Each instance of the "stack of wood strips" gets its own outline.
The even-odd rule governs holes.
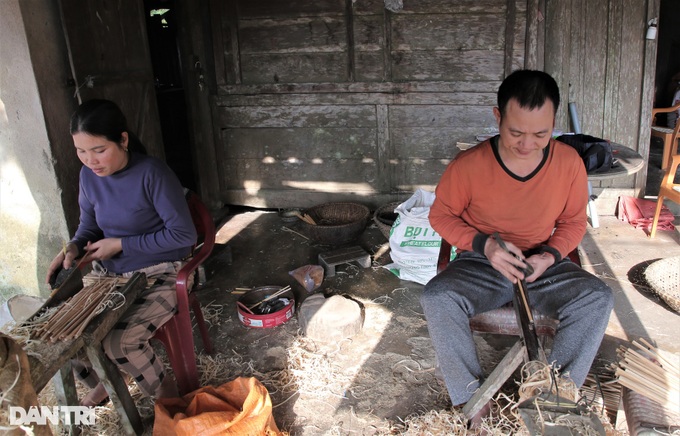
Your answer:
[[[675,411],[680,410],[680,364],[677,357],[673,358],[641,338],[639,342],[633,341],[634,348],[621,347],[618,351],[619,359],[615,373],[618,378],[620,384],[658,403],[668,410]]]
[[[124,277],[118,276],[105,276],[99,275],[95,272],[91,272],[86,275],[82,279],[84,286],[92,286],[105,283],[111,286],[115,283],[115,285],[123,285],[127,283],[131,278]],[[147,278],[147,288],[152,286],[156,280],[155,278]]]
[[[621,386],[618,382],[613,373],[589,373],[584,384],[581,388],[582,395],[589,405],[601,405],[610,422],[616,422],[617,415],[622,393]]]
[[[93,318],[108,307],[114,307],[113,298],[123,299],[122,295],[117,290],[119,283],[107,281],[84,287],[79,292],[59,306],[57,310],[42,323],[34,327],[31,337],[38,340],[55,342],[59,340],[66,341],[79,337]]]

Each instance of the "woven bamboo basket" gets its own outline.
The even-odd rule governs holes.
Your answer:
[[[398,215],[394,210],[402,203],[400,202],[392,202],[379,207],[374,213],[373,220],[378,228],[385,237],[389,240],[391,230],[392,226]]]
[[[315,242],[328,245],[340,245],[354,241],[363,233],[370,215],[370,210],[365,206],[357,203],[345,202],[337,202],[333,203],[327,203],[315,206],[306,210],[305,213],[313,219],[316,225],[301,221],[302,228],[307,236]]]
[[[644,274],[645,278],[654,292],[674,310],[680,313],[680,256],[675,256],[656,261],[651,264],[645,269]]]

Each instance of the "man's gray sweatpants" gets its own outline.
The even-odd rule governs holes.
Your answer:
[[[480,384],[479,380],[483,377],[469,324],[469,318],[477,314],[501,307],[513,299],[514,285],[491,266],[485,256],[472,252],[463,252],[425,286],[421,301],[427,321],[428,328],[442,373],[453,405],[466,403]],[[584,382],[605,332],[613,305],[613,295],[608,286],[598,278],[582,269],[568,259],[564,259],[546,270],[542,276],[534,282],[527,284],[528,297],[532,310],[556,318],[559,323],[548,361],[558,364],[563,375],[566,371],[579,388]]]

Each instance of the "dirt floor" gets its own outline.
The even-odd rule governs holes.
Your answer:
[[[239,362],[243,376],[256,375],[272,393],[275,420],[279,426],[292,434],[366,434],[405,430],[404,420],[411,415],[422,415],[429,411],[446,409],[450,404],[445,389],[434,375],[435,358],[419,302],[422,286],[417,283],[402,281],[377,264],[365,269],[350,264],[339,268],[335,277],[325,279],[319,292],[349,294],[364,304],[366,317],[362,332],[350,339],[328,345],[309,341],[299,335],[297,318],[272,329],[245,328],[238,319],[235,302],[239,296],[230,294],[235,288],[271,285],[293,285],[301,301],[306,293],[287,273],[304,264],[315,264],[318,254],[331,248],[310,243],[302,236],[284,229],[302,232],[298,226],[283,222],[276,212],[244,211],[227,218],[218,235],[220,243],[208,265],[210,278],[199,298],[206,307],[221,309],[219,325],[213,325],[211,332],[219,355]],[[616,294],[616,305],[595,369],[603,369],[616,360],[616,347],[628,340],[644,337],[652,340],[662,348],[677,352],[680,346],[674,335],[680,328],[680,318],[643,284],[640,273],[649,262],[660,257],[680,254],[678,233],[662,232],[655,241],[648,241],[644,233],[610,216],[602,216],[600,229],[589,229],[581,247],[583,266],[607,281]],[[490,373],[514,339],[486,335],[478,337],[479,358]],[[377,227],[373,225],[368,227],[357,243],[371,254],[387,241]]]
[[[268,285],[293,285],[300,303],[307,293],[288,273],[298,267],[317,263],[318,254],[329,251],[332,247],[312,244],[302,236],[284,229],[288,228],[303,233],[299,225],[282,222],[276,212],[250,211],[230,217],[218,235],[220,239],[232,236],[213,258],[208,268],[214,274],[199,298],[202,302],[225,305],[223,314],[226,321],[214,332],[219,353],[252,359],[253,368],[262,373],[292,369],[305,373],[303,385],[293,392],[286,389],[272,394],[276,421],[282,428],[295,434],[317,434],[336,430],[341,433],[352,431],[362,433],[371,428],[387,430],[391,419],[395,422],[409,414],[446,406],[446,397],[433,375],[434,356],[418,299],[422,289],[421,285],[401,281],[389,271],[378,266],[365,269],[353,264],[338,266],[335,277],[326,278],[318,291],[327,294],[348,294],[362,303],[365,309],[364,329],[353,338],[331,344],[315,344],[299,336],[297,319],[293,318],[283,325],[270,329],[255,329],[242,326],[237,316],[235,302],[238,296],[229,295],[229,290],[239,287],[254,287]],[[366,230],[356,244],[372,253],[387,241],[376,226]]]
[[[194,332],[203,384],[219,385],[239,376],[255,377],[263,383],[271,395],[275,420],[279,428],[293,435],[406,434],[461,434],[443,413],[451,407],[444,385],[435,376],[435,357],[419,301],[423,286],[412,282],[402,281],[380,265],[390,262],[388,253],[367,269],[351,264],[338,266],[336,276],[325,279],[317,292],[348,295],[361,303],[365,312],[363,330],[354,337],[330,343],[314,342],[301,335],[296,317],[277,327],[265,329],[246,327],[238,319],[235,289],[272,285],[293,287],[298,306],[308,294],[288,272],[306,264],[318,264],[318,255],[333,248],[313,243],[304,237],[300,223],[284,221],[276,211],[231,208],[220,215],[216,246],[206,266],[207,282],[197,294],[208,320],[215,351],[212,356],[205,355],[196,327]],[[600,228],[589,227],[580,249],[583,267],[605,280],[615,293],[615,307],[593,371],[605,371],[615,361],[617,346],[641,337],[670,352],[679,353],[680,316],[654,294],[644,280],[643,270],[656,259],[680,255],[680,235],[678,231],[660,232],[655,240],[649,240],[644,232],[616,219],[613,210],[600,209]],[[515,338],[487,335],[476,336],[480,359],[487,374],[493,369],[514,342]],[[372,222],[354,244],[372,255],[388,240]],[[139,400],[140,411],[145,417],[149,435],[153,422],[153,410],[149,401]],[[620,415],[618,425],[613,411],[613,424],[621,434],[626,434],[626,425]],[[514,392],[516,385],[513,379],[504,386],[504,392]],[[98,432],[116,435],[115,424]],[[509,428],[496,434],[515,434],[520,430]]]
[[[409,418],[447,409],[450,405],[446,391],[434,374],[435,359],[419,300],[423,287],[417,283],[402,281],[380,265],[390,262],[389,255],[383,256],[366,269],[353,265],[339,266],[337,276],[325,279],[318,292],[348,294],[363,303],[366,317],[363,330],[351,339],[328,345],[310,341],[300,336],[297,318],[273,329],[255,329],[242,326],[237,316],[235,303],[238,297],[229,293],[236,288],[270,285],[293,285],[299,304],[307,294],[287,273],[302,265],[318,263],[318,255],[333,248],[312,243],[305,239],[299,224],[284,222],[276,211],[234,210],[222,222],[218,235],[218,245],[208,266],[209,281],[198,297],[204,305],[221,308],[221,322],[211,329],[219,355],[241,362],[241,376],[257,375],[272,394],[275,419],[280,428],[298,435],[397,433],[409,430]],[[611,209],[600,209],[600,228],[589,227],[580,249],[583,267],[605,280],[615,292],[616,300],[609,327],[593,371],[606,370],[616,359],[616,347],[640,337],[648,339],[661,348],[676,353],[680,351],[677,333],[680,329],[680,317],[652,292],[643,277],[644,268],[655,260],[680,254],[679,232],[660,232],[655,240],[649,240],[644,232],[616,219]],[[478,350],[485,369],[490,372],[513,342],[513,337],[478,336]],[[373,255],[387,240],[375,224],[371,224],[355,244]],[[654,185],[660,171],[650,168],[650,184]],[[619,422],[619,430],[626,431],[625,422]]]

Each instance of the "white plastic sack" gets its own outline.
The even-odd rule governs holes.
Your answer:
[[[394,211],[399,214],[392,227],[389,240],[391,256],[393,263],[384,266],[403,280],[413,281],[421,284],[425,284],[436,275],[438,256],[441,244],[441,238],[432,228],[429,221],[429,210],[435,199],[435,193],[419,189],[410,198],[398,206]]]

